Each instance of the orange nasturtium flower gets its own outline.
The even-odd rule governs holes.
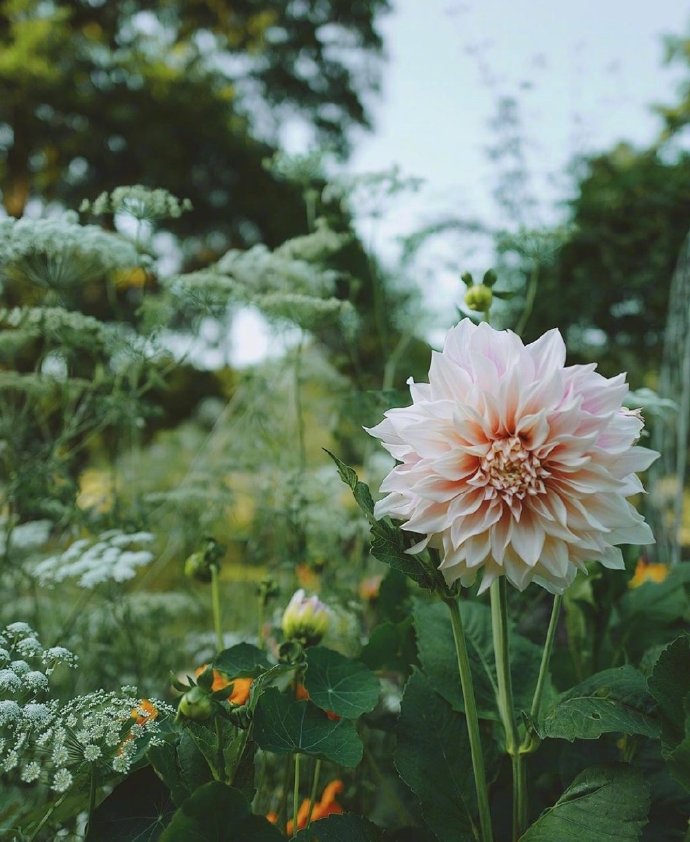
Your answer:
[[[342,780],[336,779],[327,784],[323,791],[320,799],[311,807],[311,799],[304,799],[298,811],[297,820],[297,830],[306,828],[311,810],[311,821],[313,822],[333,814],[340,814],[344,812],[343,807],[337,802],[337,798],[344,789]],[[287,836],[291,836],[294,831],[294,822],[292,818],[287,822],[286,829]],[[278,818],[276,812],[269,812],[265,818],[275,824]]]
[[[232,691],[227,700],[230,704],[243,705],[248,701],[253,678],[235,678],[231,680],[217,670],[213,670],[213,681],[211,689],[214,692],[224,689],[232,684]],[[197,678],[205,670],[207,665],[203,664],[194,671]]]
[[[633,578],[628,583],[629,588],[636,588],[647,582],[660,583],[667,578],[669,571],[668,565],[659,563],[649,563],[641,556],[637,564]]]

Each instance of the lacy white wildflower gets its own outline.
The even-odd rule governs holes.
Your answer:
[[[418,552],[428,545],[441,551],[441,569],[447,581],[469,586],[482,570],[481,591],[502,574],[521,591],[532,581],[560,594],[589,560],[611,568],[624,568],[620,543],[647,544],[653,542],[650,529],[626,498],[643,490],[636,473],[647,468],[659,454],[636,445],[644,424],[639,414],[621,407],[628,390],[624,374],[608,380],[594,371],[595,365],[565,366],[565,345],[556,329],[526,347],[516,334],[463,320],[447,337],[443,351],[432,356],[428,385],[411,383],[412,406],[388,410],[384,421],[370,431],[399,463],[380,486],[387,495],[375,505],[376,518],[388,515],[403,521],[402,528],[425,536],[410,552]]]
[[[180,199],[166,190],[161,188],[153,189],[140,185],[119,186],[111,192],[102,192],[92,203],[85,199],[79,208],[80,212],[90,212],[96,215],[108,213],[125,213],[138,220],[146,221],[169,218],[179,218],[183,213],[192,209],[192,205],[189,199]]]
[[[35,565],[32,572],[42,585],[49,586],[67,579],[74,579],[80,587],[91,589],[107,581],[123,582],[133,578],[139,569],[152,561],[154,556],[149,550],[127,549],[136,545],[149,543],[155,539],[151,533],[143,532],[128,534],[118,530],[112,530],[100,535],[96,541],[81,539],[75,542],[63,553],[43,560]]]
[[[119,235],[104,230],[98,226],[77,224],[75,215],[67,213],[62,218],[37,220],[25,219],[0,220],[0,266],[5,267],[4,271],[12,270],[14,274],[21,272],[30,282],[38,287],[59,288],[73,286],[99,277],[119,267],[132,267],[139,264],[140,258],[134,245]]]
[[[11,546],[14,551],[20,550],[24,551],[34,549],[44,545],[48,539],[53,525],[50,520],[39,520],[15,525],[11,530]],[[7,536],[10,531],[6,519],[0,518],[0,553],[5,553],[7,549]],[[0,319],[2,313],[7,312],[0,308]],[[20,308],[16,308],[19,313]]]

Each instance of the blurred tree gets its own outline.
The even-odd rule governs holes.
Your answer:
[[[659,368],[671,277],[684,239],[690,226],[690,154],[679,154],[670,160],[663,158],[655,148],[638,152],[626,145],[619,145],[612,151],[589,160],[570,209],[572,229],[551,260],[540,267],[538,291],[525,328],[525,337],[531,340],[555,324],[568,333],[568,343],[577,358],[598,357],[604,372],[630,371],[634,385],[640,385],[644,374]]]
[[[289,117],[306,125],[316,140],[345,153],[351,125],[368,125],[362,96],[376,85],[374,58],[382,46],[375,20],[388,6],[388,0],[240,0],[232,3],[209,0],[128,0],[116,3],[90,0],[0,0],[0,182],[4,206],[10,215],[21,216],[30,196],[76,205],[80,199],[130,182],[162,187],[192,200],[196,212],[179,221],[178,233],[197,236],[196,251],[217,254],[228,248],[263,241],[272,246],[303,229],[300,193],[288,182],[279,182],[263,169],[262,161],[276,146],[281,125]]]

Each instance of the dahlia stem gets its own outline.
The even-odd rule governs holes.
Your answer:
[[[466,642],[458,602],[453,598],[444,599],[449,609],[456,651],[467,724],[478,805],[482,842],[493,842],[493,836],[483,753],[481,743],[474,690]]]
[[[519,816],[519,804],[521,803],[524,777],[521,773],[519,758],[519,745],[513,703],[507,613],[506,579],[503,575],[493,581],[490,587],[491,610],[493,643],[497,672],[498,694],[498,707],[505,734],[506,751],[511,757],[513,772],[513,839],[518,840],[522,829]]]
[[[537,726],[545,682],[548,672],[562,601],[562,595],[556,594],[554,599],[536,686],[530,710],[530,721]],[[519,787],[518,812],[518,821],[521,828],[526,826],[528,818],[527,790],[524,782],[526,778],[525,769],[526,757],[535,750],[539,742],[529,730],[520,747],[518,758],[518,772],[521,782]]]
[[[538,678],[530,710],[530,716],[532,721],[536,723],[538,719],[545,681],[548,671],[563,597],[560,593],[554,596],[553,605],[540,667]]]

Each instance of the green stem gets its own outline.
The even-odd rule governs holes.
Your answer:
[[[533,722],[537,723],[539,715],[541,702],[545,681],[547,675],[557,627],[563,596],[557,593],[554,598],[551,615],[541,662],[536,686],[530,710],[530,716]]]
[[[211,564],[211,593],[213,620],[216,639],[216,644],[218,652],[222,651],[224,647],[221,616],[221,607],[219,581],[219,571],[216,564]]]
[[[493,836],[483,753],[481,743],[475,697],[467,647],[458,603],[455,598],[449,598],[444,600],[449,608],[465,709],[479,813],[482,842],[493,842]]]
[[[92,763],[90,774],[89,800],[85,831],[84,834],[84,838],[88,840],[88,834],[89,828],[96,804],[96,795],[97,791],[95,770]]]
[[[535,259],[528,282],[525,305],[518,323],[515,328],[515,333],[519,336],[521,336],[526,327],[528,321],[533,310],[538,284],[540,267],[539,262]]]
[[[499,713],[504,728],[506,751],[511,757],[513,769],[513,838],[518,840],[521,830],[518,806],[521,800],[520,785],[522,778],[519,767],[519,745],[513,704],[507,612],[506,578],[501,576],[493,581],[490,588],[492,628],[493,643],[497,670],[498,700]]]
[[[300,773],[300,754],[296,753],[294,756],[294,774],[293,797],[293,821],[292,836],[295,836],[298,832],[299,793]]]
[[[532,726],[538,724],[542,696],[551,656],[562,602],[562,595],[555,595],[536,686],[530,710],[530,723],[518,755],[518,819],[519,827],[525,828],[528,818],[527,789],[525,784],[526,776],[526,756],[536,750],[539,742],[532,730]]]
[[[321,767],[321,759],[317,758],[315,762],[312,783],[309,800],[309,809],[306,826],[307,829],[311,826],[312,816],[318,785]]]
[[[225,762],[223,741],[222,724],[219,716],[216,716],[215,725],[217,744],[217,764],[218,780],[222,783],[226,783],[225,776]]]

